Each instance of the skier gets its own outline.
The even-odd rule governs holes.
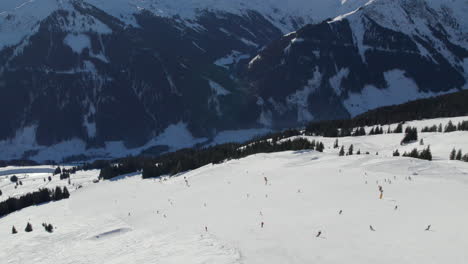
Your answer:
[[[380,199],[384,198],[383,197],[383,187],[379,185]]]
[[[322,231],[319,231],[316,236],[317,238],[321,236],[320,235],[322,234]]]
[[[264,177],[265,185],[268,185],[268,180],[266,176]]]
[[[398,208],[397,204],[394,209],[395,210],[399,209]]]
[[[341,209],[339,212],[339,215],[341,215],[343,211]]]
[[[261,228],[265,227],[264,226],[264,222],[261,222]]]
[[[369,226],[371,231],[376,231],[371,224],[370,226]]]
[[[431,225],[427,225],[429,226],[424,230],[426,231],[430,231]]]
[[[208,232],[208,229],[206,225],[205,228],[205,232]]]

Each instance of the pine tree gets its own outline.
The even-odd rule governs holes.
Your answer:
[[[451,151],[450,156],[450,160],[455,160],[456,158],[456,152],[455,148]]]
[[[460,161],[462,158],[462,153],[461,148],[457,153],[456,158],[455,159]]]
[[[431,161],[432,160],[432,156],[430,148],[430,146],[429,146],[420,153],[418,158],[427,160]]]
[[[437,132],[442,133],[443,131],[441,122],[438,127],[438,128]]]
[[[53,232],[53,228],[52,224],[43,223],[42,226],[44,227],[45,231],[51,233]]]
[[[57,186],[54,192],[54,193],[53,197],[54,201],[58,201],[62,199],[63,199],[63,195],[62,190],[59,186]]]
[[[316,147],[316,151],[321,152],[323,152],[325,148],[324,144],[322,142],[318,142]]]
[[[353,155],[353,153],[354,149],[353,144],[351,144],[348,150],[348,155]]]
[[[408,143],[413,142],[418,140],[418,134],[417,129],[416,127],[412,128],[411,127],[407,127],[407,128],[405,131],[405,135],[401,142],[401,145],[407,144]]]
[[[339,156],[344,156],[345,154],[344,146],[342,146],[339,153]]]
[[[451,132],[456,131],[457,128],[456,127],[452,122],[451,119],[446,126],[445,129],[444,133],[445,132]]]
[[[62,192],[63,199],[68,199],[70,196],[70,194],[66,186],[64,186],[63,189],[63,194]]]
[[[339,147],[339,143],[337,138],[334,143],[334,149],[335,149]]]
[[[359,148],[356,154],[359,155],[361,154],[361,152]]]
[[[393,132],[394,133],[403,133],[403,127],[402,123],[399,123]]]
[[[57,175],[62,173],[62,171],[60,167],[57,167],[54,172],[53,175]]]
[[[468,162],[468,154],[465,154],[462,158],[462,159],[464,162]]]
[[[400,154],[398,150],[398,149],[394,151],[393,154],[394,157],[400,156]]]
[[[28,221],[26,228],[25,227],[25,232],[32,232],[33,230],[32,226]]]
[[[14,234],[18,233],[14,225],[12,228],[12,234]]]

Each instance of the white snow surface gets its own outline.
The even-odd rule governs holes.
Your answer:
[[[368,151],[372,154],[339,157],[336,149],[331,148],[334,138],[309,138],[323,141],[326,147],[325,152],[305,151],[255,155],[217,165],[210,165],[169,178],[143,180],[138,174],[116,180],[91,184],[99,172],[93,171],[72,175],[72,182],[84,182],[83,188],[72,190],[70,199],[27,208],[0,219],[0,258],[5,264],[52,263],[214,263],[218,264],[297,263],[355,263],[410,264],[417,263],[438,264],[442,263],[465,264],[468,260],[468,203],[468,163],[448,160],[448,152],[454,147],[468,151],[468,132],[421,133],[425,143],[430,144],[435,161],[428,161],[399,157],[391,157],[391,151],[399,147],[402,134],[339,138],[340,145],[354,144],[355,150]],[[31,190],[44,184],[42,166],[35,171],[31,168],[23,186],[12,190],[8,181],[0,176],[0,184],[5,195],[12,195],[11,191]],[[447,118],[406,123],[420,127],[447,122]],[[46,233],[41,226],[42,222],[52,223],[56,229],[52,234]],[[33,225],[34,232],[24,233],[24,227],[28,221]],[[378,185],[384,187],[383,199],[379,199]],[[14,224],[19,234],[11,235],[11,229]],[[468,117],[452,118],[455,123]],[[0,171],[10,171],[16,168],[7,168]],[[52,184],[61,184],[55,178]],[[265,185],[264,176],[269,180]],[[424,231],[430,225],[430,231]]]
[[[85,48],[91,49],[91,41],[87,35],[81,34],[69,34],[65,37],[64,42],[76,53],[80,55]]]
[[[426,92],[420,91],[416,83],[412,79],[405,76],[404,71],[398,70],[393,70],[383,74],[389,87],[381,89],[371,85],[366,85],[361,93],[349,93],[348,98],[344,100],[344,106],[353,117],[375,108],[392,105],[396,105],[423,98],[426,98],[458,91],[454,89],[439,93],[433,92]],[[338,89],[333,86],[336,92]]]

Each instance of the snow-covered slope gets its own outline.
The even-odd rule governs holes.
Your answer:
[[[98,179],[99,171],[95,170],[85,171],[79,171],[73,175],[73,181],[68,184],[68,179],[60,180],[60,175],[52,175],[56,167],[50,166],[34,166],[32,167],[10,167],[0,168],[0,189],[3,193],[0,197],[0,201],[6,200],[10,197],[18,197],[24,194],[37,191],[42,188],[53,190],[58,186],[62,187],[67,186],[67,187],[71,193],[78,189],[86,186],[92,183],[93,181]],[[14,175],[18,177],[18,180],[23,184],[16,186],[16,184],[10,181],[10,177]],[[50,175],[51,177],[51,181],[47,180]],[[69,166],[65,166],[62,168],[70,168]]]
[[[353,143],[364,151],[370,151],[372,155],[339,157],[336,150],[329,148],[333,139],[327,140],[324,154],[311,151],[260,154],[218,165],[210,165],[167,179],[143,180],[137,175],[116,181],[108,181],[89,185],[73,192],[70,199],[25,209],[0,219],[0,258],[6,263],[186,263],[314,263],[438,263],[464,264],[468,259],[468,228],[466,224],[468,220],[468,163],[448,160],[447,151],[454,147],[468,150],[468,132],[445,133],[422,133],[425,143],[431,145],[435,161],[426,161],[400,157],[390,157],[387,152],[400,142],[402,134],[370,136],[339,139],[344,144]],[[419,127],[446,122],[446,120],[428,120],[408,123]],[[56,228],[53,234],[46,233],[41,226],[43,222],[52,223]],[[23,229],[28,221],[33,224],[33,233],[25,233]],[[383,199],[379,199],[378,185],[384,187]],[[15,235],[9,234],[14,224],[20,233]],[[265,185],[264,176],[269,180]]]

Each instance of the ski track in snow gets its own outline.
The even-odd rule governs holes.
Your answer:
[[[384,263],[440,263],[467,264],[468,228],[468,163],[448,160],[448,154],[454,146],[468,152],[468,132],[448,133],[420,133],[426,144],[430,144],[435,160],[431,162],[403,157],[390,157],[395,148],[403,149],[399,144],[403,134],[340,138],[338,142],[346,147],[352,144],[363,152],[369,151],[370,155],[338,157],[338,149],[331,148],[335,138],[309,138],[324,141],[326,148],[324,153],[305,151],[258,154],[239,160],[233,160],[217,165],[210,165],[169,178],[144,180],[137,174],[119,180],[90,184],[99,175],[98,171],[80,172],[72,177],[72,182],[82,181],[84,188],[71,190],[71,199],[27,208],[0,219],[0,258],[3,263],[202,263]],[[0,168],[0,185],[5,196],[13,195],[12,191],[25,192],[38,187],[36,179],[43,179],[47,166],[23,168]],[[23,185],[16,190],[6,185],[9,175],[19,172],[28,173]],[[420,127],[445,122],[450,119],[435,119],[406,123]],[[46,233],[41,226],[42,222],[52,223],[56,229],[52,234]],[[33,224],[34,231],[28,234],[23,231],[28,220]],[[383,199],[379,199],[378,185],[383,186],[384,194]],[[415,143],[404,147],[408,149],[426,147]],[[14,224],[19,232],[16,236],[9,233]],[[55,177],[50,185],[63,184]],[[466,116],[451,120],[466,120]],[[430,224],[431,231],[424,230]],[[315,237],[320,230],[321,237]]]

